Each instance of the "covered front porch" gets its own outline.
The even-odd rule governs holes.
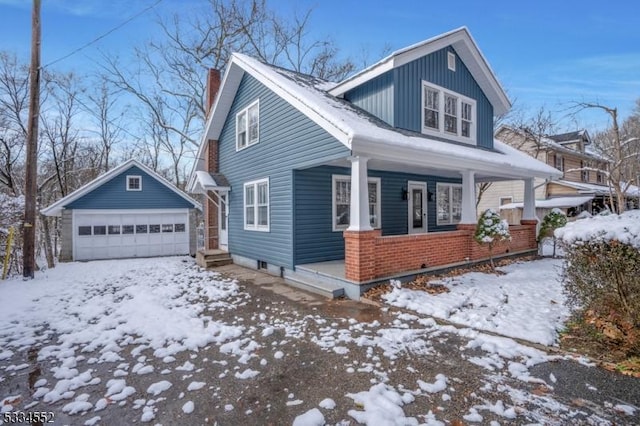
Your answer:
[[[503,172],[478,169],[462,169],[456,165],[439,162],[437,166],[419,161],[401,163],[380,158],[372,159],[364,155],[354,155],[342,162],[335,162],[328,167],[336,168],[325,171],[310,171],[306,174],[314,177],[295,180],[307,189],[307,181],[331,183],[333,233],[345,250],[341,256],[319,261],[296,261],[295,276],[342,286],[349,297],[356,298],[371,285],[381,281],[470,264],[488,259],[488,250],[473,239],[477,220],[475,203],[476,197],[476,183],[495,180],[516,179],[524,180],[526,206],[523,221],[510,227],[512,240],[494,248],[494,256],[521,254],[529,254],[537,250],[533,175],[523,179],[512,171]],[[316,224],[314,238],[302,232],[295,232],[299,240],[312,241],[316,248],[329,232],[322,234],[317,230],[327,227]],[[341,179],[349,178],[348,209],[340,205],[340,181],[335,175],[342,173]],[[317,215],[318,205],[308,209]],[[296,255],[297,260],[308,260],[309,258]],[[345,223],[344,228],[337,229],[338,224]]]

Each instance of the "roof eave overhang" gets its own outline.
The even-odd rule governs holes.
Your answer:
[[[480,86],[494,108],[494,115],[498,116],[507,113],[511,108],[511,103],[508,97],[478,46],[466,27],[462,27],[401,50],[394,53],[368,68],[343,81],[328,92],[332,95],[340,97],[350,90],[386,72],[446,47],[452,45]]]
[[[273,80],[256,69],[240,55],[233,54],[227,67],[217,96],[207,120],[196,158],[188,182],[188,189],[190,193],[194,188],[195,176],[195,171],[205,171],[205,151],[209,140],[218,140],[223,128],[243,76],[246,72],[316,123],[348,148],[351,148],[351,131],[337,126],[311,105],[306,104],[304,100],[290,92]]]
[[[404,146],[386,141],[367,139],[355,137],[352,141],[353,155],[361,155],[373,159],[386,160],[430,168],[456,171],[471,170],[481,173],[507,179],[514,179],[537,178],[555,180],[562,177],[562,172],[551,170],[539,170],[514,166],[507,163],[489,162],[478,159],[460,157],[434,151],[427,148],[423,149],[413,146]]]
[[[74,191],[70,194],[58,200],[49,206],[40,210],[40,213],[46,216],[60,216],[66,206],[101,186],[132,167],[138,167],[154,179],[193,205],[195,209],[202,210],[202,206],[197,202],[145,165],[134,159],[131,159],[112,169],[86,184]]]

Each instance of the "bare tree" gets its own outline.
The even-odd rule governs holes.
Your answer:
[[[545,146],[546,138],[557,130],[557,122],[552,113],[545,106],[541,107],[530,116],[527,117],[520,106],[516,106],[507,113],[494,119],[494,134],[504,125],[507,129],[499,135],[502,141],[539,159],[540,154]],[[492,186],[492,182],[484,182],[476,184],[476,208],[477,208],[486,192]]]
[[[608,129],[595,135],[595,146],[599,153],[609,161],[607,179],[611,192],[610,203],[611,210],[621,214],[626,208],[625,200],[627,191],[633,182],[637,182],[640,170],[638,164],[640,160],[640,127],[638,123],[640,116],[640,99],[636,108],[635,114],[620,125],[617,108],[604,105],[599,103],[577,102],[574,106],[574,114],[587,109],[594,109],[602,111],[609,116],[611,125]]]
[[[99,154],[97,158],[97,162],[94,166],[97,172],[108,171],[112,165],[113,161],[113,152],[115,145],[122,141],[123,128],[124,122],[123,117],[127,111],[118,105],[119,100],[115,89],[109,82],[105,76],[99,76],[94,92],[87,95],[88,100],[86,104],[83,103],[87,112],[91,115],[96,126],[96,130],[91,130],[97,137]]]
[[[172,163],[172,179],[178,184],[185,179],[181,171],[192,158],[198,145],[206,114],[204,100],[206,71],[210,68],[223,69],[234,51],[250,54],[264,62],[281,66],[327,79],[339,79],[353,71],[354,67],[350,60],[339,60],[338,50],[331,40],[311,40],[308,34],[311,11],[292,17],[281,15],[268,8],[264,0],[210,0],[206,9],[188,17],[177,15],[165,20],[159,20],[160,34],[144,45],[135,49],[133,67],[125,67],[120,59],[105,55],[102,65],[112,83],[133,97],[147,119],[141,140],[149,141],[153,145],[149,151],[160,149]]]
[[[77,187],[75,183],[70,181],[76,169],[77,156],[80,154],[79,149],[80,138],[78,128],[74,125],[74,121],[79,111],[78,97],[80,96],[77,79],[74,74],[54,74],[48,73],[45,77],[45,87],[51,99],[50,105],[43,111],[41,119],[43,141],[47,149],[45,154],[50,155],[50,163],[56,176],[57,188],[61,197],[65,196]]]
[[[22,194],[24,183],[24,151],[27,134],[26,121],[27,123],[29,89],[28,88],[28,65],[20,63],[15,55],[0,51],[0,187],[15,195]]]
[[[505,120],[505,124],[513,131],[502,138],[504,142],[518,149],[525,151],[535,158],[539,158],[540,153],[547,147],[548,137],[556,133],[558,129],[558,122],[551,111],[542,106],[530,116],[519,114]]]
[[[4,189],[15,196],[21,195],[23,186],[22,177],[24,172],[23,165],[24,160],[23,156],[24,152],[25,140],[22,134],[12,129],[6,123],[6,119],[2,116],[4,115],[0,110],[0,189]]]

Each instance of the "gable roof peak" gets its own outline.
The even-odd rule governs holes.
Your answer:
[[[125,172],[131,168],[136,167],[140,169],[148,175],[190,203],[196,208],[200,210],[202,209],[200,204],[170,182],[147,166],[137,160],[132,158],[113,168],[103,173],[94,179],[62,198],[47,207],[40,210],[41,213],[46,216],[59,216],[65,206],[87,194]]]
[[[458,56],[463,62],[493,106],[495,115],[505,114],[511,108],[511,104],[506,93],[498,81],[495,75],[471,34],[466,25],[395,51],[378,62],[347,78],[331,89],[329,93],[334,96],[342,96],[348,91],[365,83],[386,72],[451,45],[455,49]]]

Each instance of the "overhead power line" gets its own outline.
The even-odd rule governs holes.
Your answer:
[[[74,50],[68,54],[44,65],[41,69],[46,68],[61,61],[70,57],[75,54],[96,43],[107,36],[121,28],[133,20],[154,8],[164,0],[157,0],[155,3],[142,10],[134,15],[133,15],[118,25],[94,39],[78,48]]]

